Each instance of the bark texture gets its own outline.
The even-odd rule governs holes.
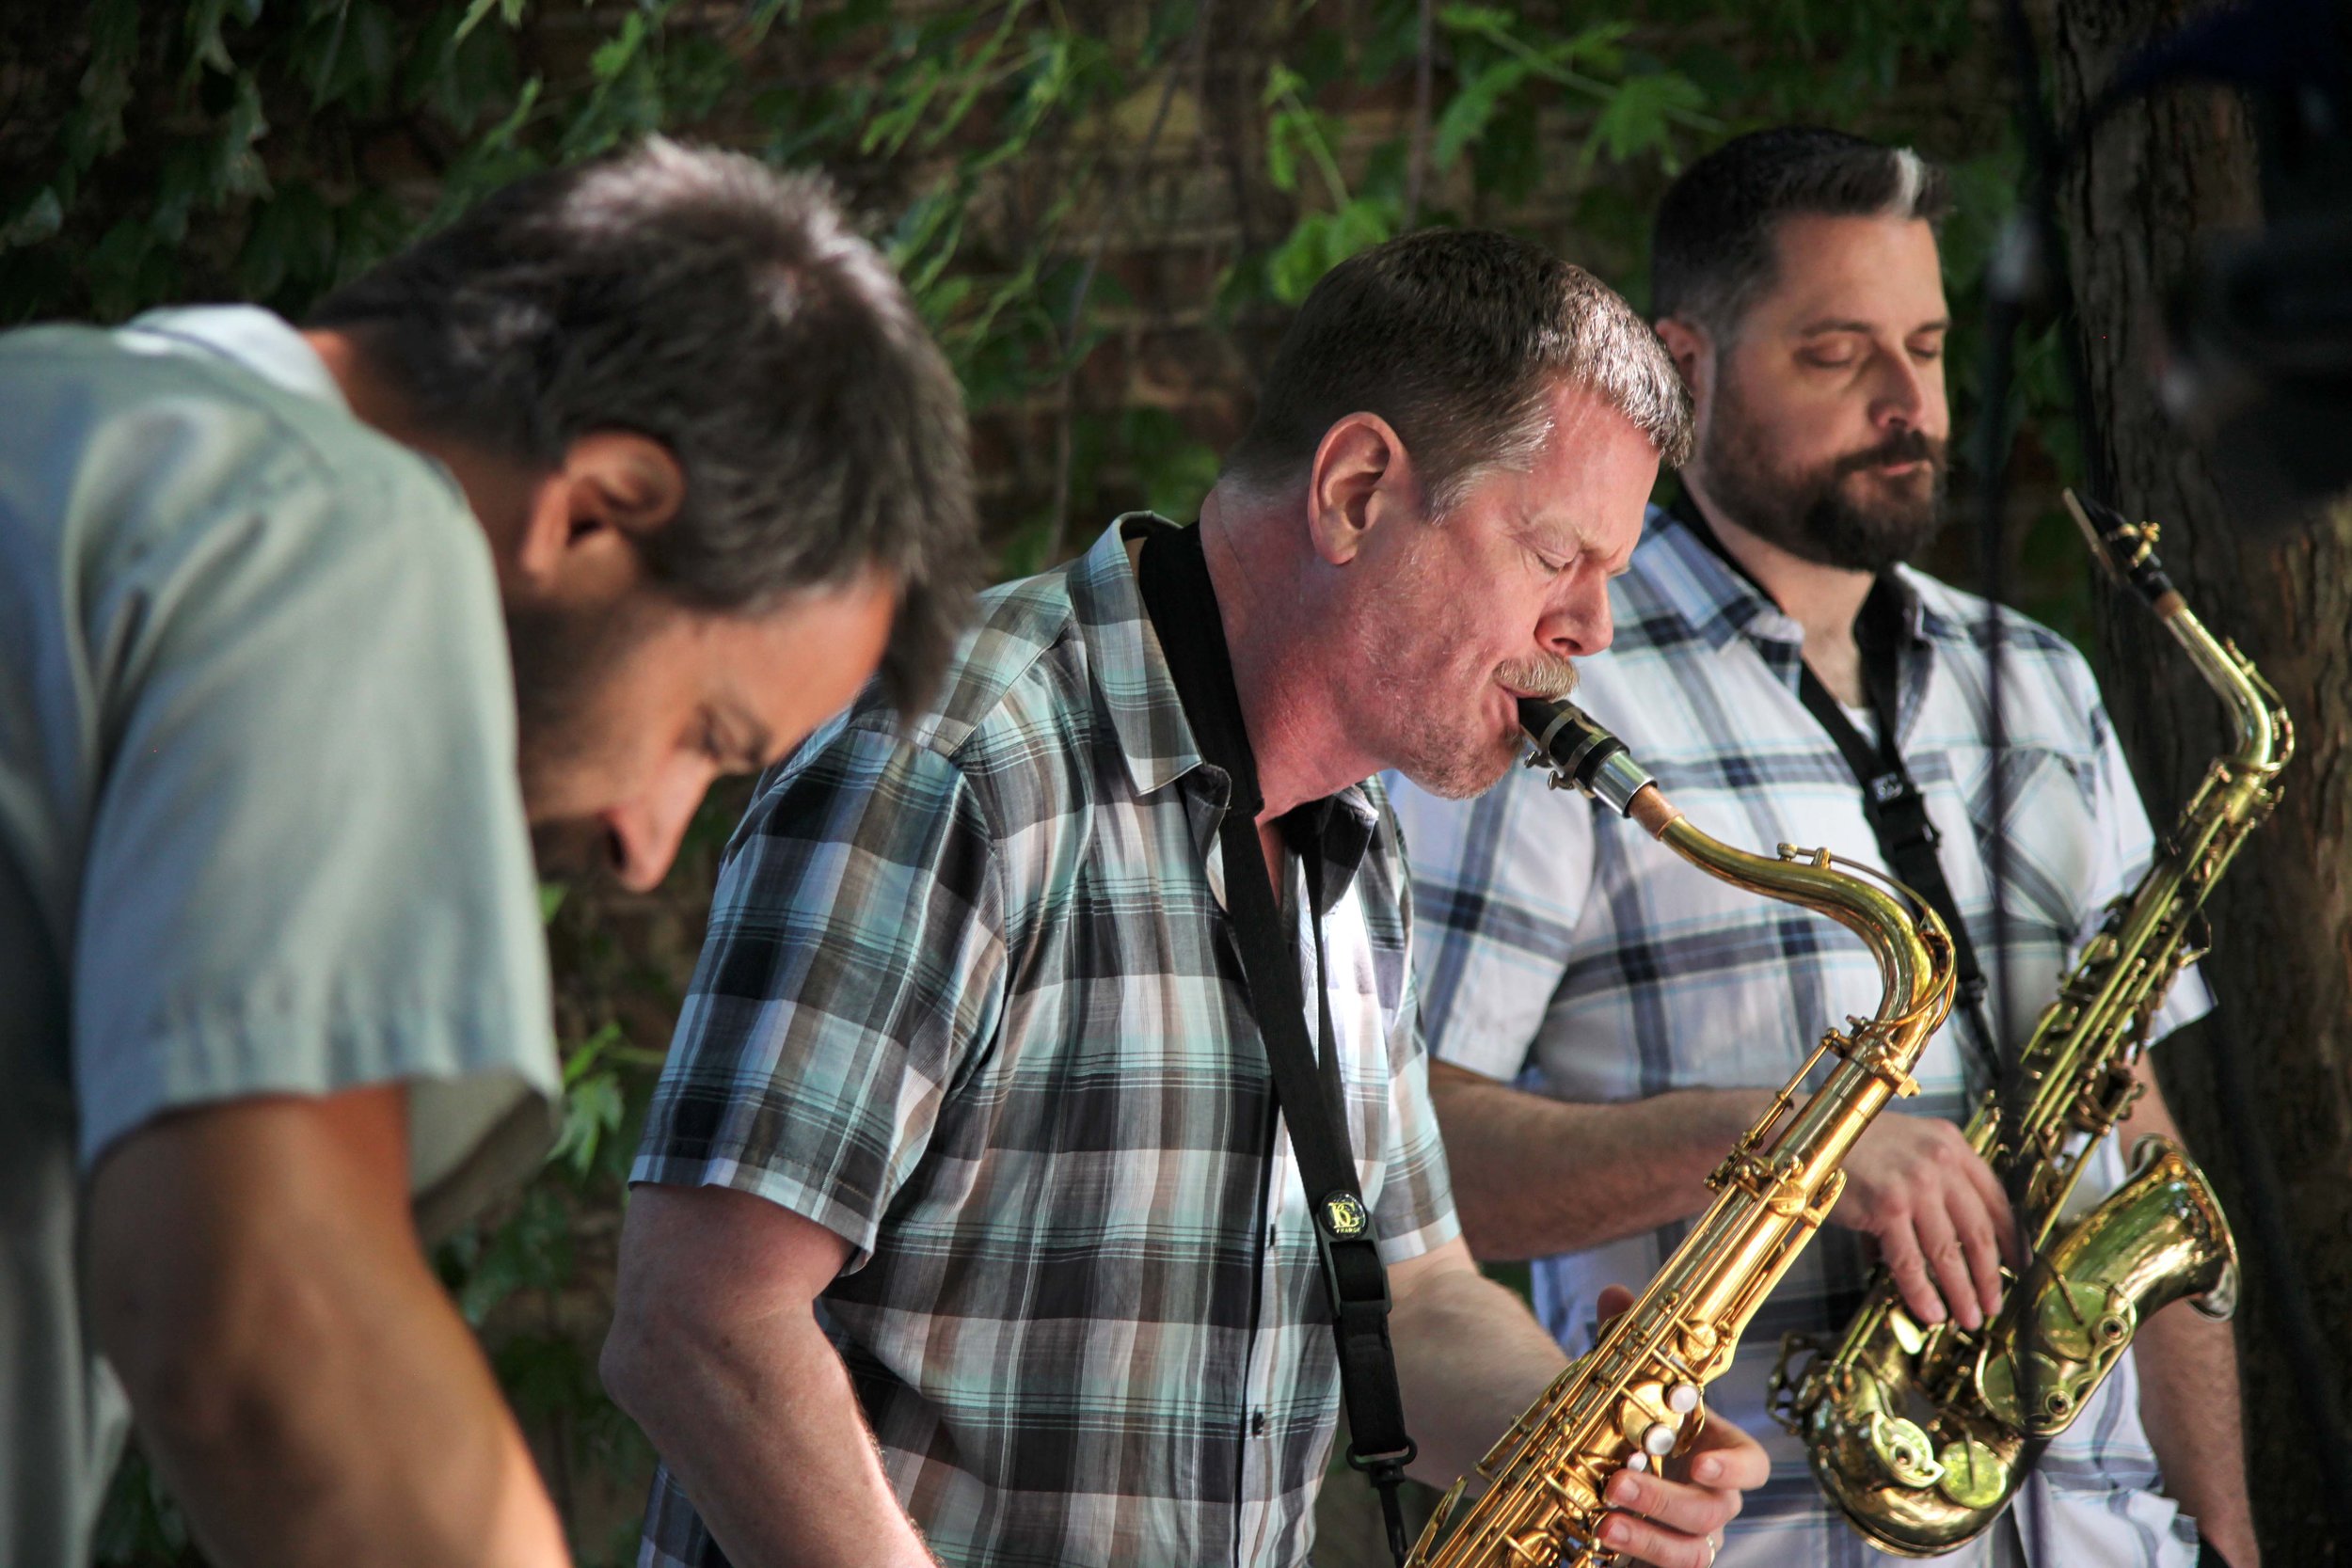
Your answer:
[[[2346,851],[2352,811],[2352,506],[2341,505],[2307,532],[2256,535],[2234,526],[2201,452],[2167,424],[2153,383],[2165,291],[2191,266],[2199,236],[2260,221],[2255,145],[2239,103],[2215,88],[2183,87],[2122,112],[2058,192],[2091,385],[2083,437],[2104,453],[2119,508],[2163,525],[2162,556],[2191,604],[2217,633],[2235,639],[2280,691],[2296,725],[2298,745],[2280,811],[2249,843],[2210,905],[2215,947],[2202,967],[2220,1002],[2216,1023],[2158,1052],[2160,1072],[2183,1129],[2232,1210],[2247,1268],[2239,1329],[2253,1499],[2268,1563],[2352,1565],[2313,1457],[2325,1389],[2352,1402],[2352,869]],[[2102,589],[2095,661],[2107,702],[2160,832],[2227,737],[2219,705],[2138,603]],[[2063,124],[2104,87],[2121,58],[2183,14],[2169,0],[2044,0],[2056,109]],[[2296,1354],[2273,1257],[2280,1239],[2302,1271],[2326,1354],[2320,1366]],[[2280,1227],[2264,1249],[2259,1161],[2275,1167]],[[2232,1119],[2224,1051],[2232,1052],[2247,1111],[2241,1129]]]

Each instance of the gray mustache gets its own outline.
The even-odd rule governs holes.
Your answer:
[[[1571,695],[1578,685],[1578,671],[1569,659],[1559,658],[1508,662],[1497,668],[1496,678],[1499,684],[1532,696],[1556,700]]]

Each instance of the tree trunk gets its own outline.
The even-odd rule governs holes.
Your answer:
[[[2215,945],[2202,969],[2220,1001],[2215,1025],[2156,1053],[2169,1100],[2231,1209],[2245,1256],[2246,1295],[2238,1320],[2253,1501],[2268,1563],[2352,1567],[2352,1545],[2333,1525],[2314,1449],[2328,1388],[2343,1410],[2352,1390],[2352,865],[2345,855],[2352,807],[2352,506],[2339,505],[2312,531],[2284,535],[2249,534],[2230,518],[2202,455],[2167,424],[2152,378],[2165,291],[2191,266],[2198,236],[2259,221],[2254,143],[2239,103],[2216,88],[2185,86],[2123,112],[2102,132],[2088,162],[2059,191],[2094,404],[2083,419],[2085,444],[2104,453],[2120,510],[2163,525],[2162,556],[2190,603],[2217,634],[2234,638],[2281,692],[2299,739],[2280,812],[2250,842],[2209,904]],[[2137,601],[2102,592],[2096,658],[2101,683],[2154,821],[2165,824],[2227,739],[2220,706]],[[2134,47],[2174,23],[2185,8],[2166,0],[2058,0],[2043,15],[2055,62],[2056,113],[2069,122]],[[2276,1238],[2299,1266],[2324,1341],[2324,1366],[2298,1356],[2274,1256],[2262,1256],[2262,1161],[2276,1169]],[[2233,1070],[2244,1086],[2244,1139],[2228,1113]]]

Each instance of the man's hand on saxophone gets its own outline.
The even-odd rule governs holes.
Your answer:
[[[1600,1530],[1604,1544],[1659,1568],[1685,1562],[1708,1568],[1721,1547],[1724,1528],[1741,1512],[1743,1492],[1761,1485],[1770,1477],[1770,1458],[1756,1441],[1729,1421],[1710,1418],[1684,1454],[1667,1462],[1667,1475],[1621,1470],[1605,1488],[1606,1499],[1619,1511]],[[1634,1301],[1630,1290],[1613,1285],[1601,1291],[1598,1304],[1604,1322],[1623,1312]]]
[[[1565,1364],[1562,1352],[1516,1295],[1480,1273],[1467,1246],[1457,1238],[1391,1268],[1392,1324],[1402,1392],[1422,1456],[1410,1473],[1438,1485],[1473,1470],[1479,1459]],[[1725,1525],[1740,1512],[1742,1492],[1761,1485],[1770,1476],[1770,1458],[1755,1439],[1728,1421],[1710,1418],[1686,1453],[1668,1463],[1667,1474],[1619,1472],[1606,1494],[1616,1511],[1600,1532],[1604,1544],[1653,1568],[1709,1568]],[[1599,1298],[1603,1312],[1613,1317],[1630,1304],[1630,1291],[1613,1286]]]
[[[1880,1117],[1865,1132],[1846,1162],[1847,1186],[1829,1221],[1872,1236],[1910,1313],[1923,1325],[1939,1324],[1948,1315],[1973,1332],[1998,1310],[2002,1293],[2000,1266],[2017,1266],[2015,1227],[2005,1193],[1987,1163],[1971,1148],[1959,1127],[1938,1118],[1892,1112]]]

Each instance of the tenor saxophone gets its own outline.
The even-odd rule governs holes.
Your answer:
[[[1814,1476],[1856,1528],[1881,1548],[1903,1556],[1942,1555],[1980,1535],[2008,1505],[2047,1442],[2068,1427],[2152,1312],[2185,1296],[2210,1318],[2230,1316],[2238,1279],[2233,1238],[2209,1182],[2174,1143],[2153,1135],[2137,1140],[2127,1182],[2060,1234],[2062,1212],[2096,1144],[2127,1114],[2138,1089],[2133,1071],[2153,1017],[2180,969],[2203,952],[2201,906],[2247,836],[2275,807],[2293,731],[2278,695],[2245,656],[2206,630],[2165,575],[2154,551],[2158,531],[2067,494],[2065,501],[2105,569],[2144,598],[2233,714],[2235,747],[2216,760],[2137,887],[2116,900],[2022,1051],[2014,1080],[2024,1091],[2006,1126],[1990,1090],[1965,1131],[1970,1145],[2021,1198],[2020,1219],[2033,1261],[1983,1329],[1919,1325],[1882,1270],[1843,1335],[1827,1348],[1792,1336],[1772,1378],[1776,1417],[1805,1440]]]
[[[1521,699],[1519,720],[1536,744],[1529,765],[1551,768],[1553,787],[1576,786],[1633,820],[1702,871],[1757,894],[1803,905],[1849,927],[1872,949],[1884,987],[1876,1016],[1831,1030],[1708,1180],[1716,1200],[1638,1300],[1609,1325],[1593,1351],[1572,1362],[1479,1463],[1489,1488],[1452,1525],[1465,1484],[1457,1481],[1414,1548],[1407,1568],[1596,1567],[1615,1558],[1597,1539],[1604,1484],[1619,1468],[1648,1469],[1687,1446],[1705,1422],[1704,1387],[1728,1367],[1745,1325],[1836,1202],[1844,1182],[1840,1163],[1865,1127],[1890,1099],[1917,1091],[1910,1072],[1925,1041],[1948,1013],[1954,994],[1953,945],[1939,919],[1915,898],[1839,869],[1836,856],[1781,846],[1775,859],[1731,848],[1691,826],[1615,737],[1571,705]],[[1840,1059],[1819,1088],[1799,1103],[1802,1084],[1831,1055]]]

